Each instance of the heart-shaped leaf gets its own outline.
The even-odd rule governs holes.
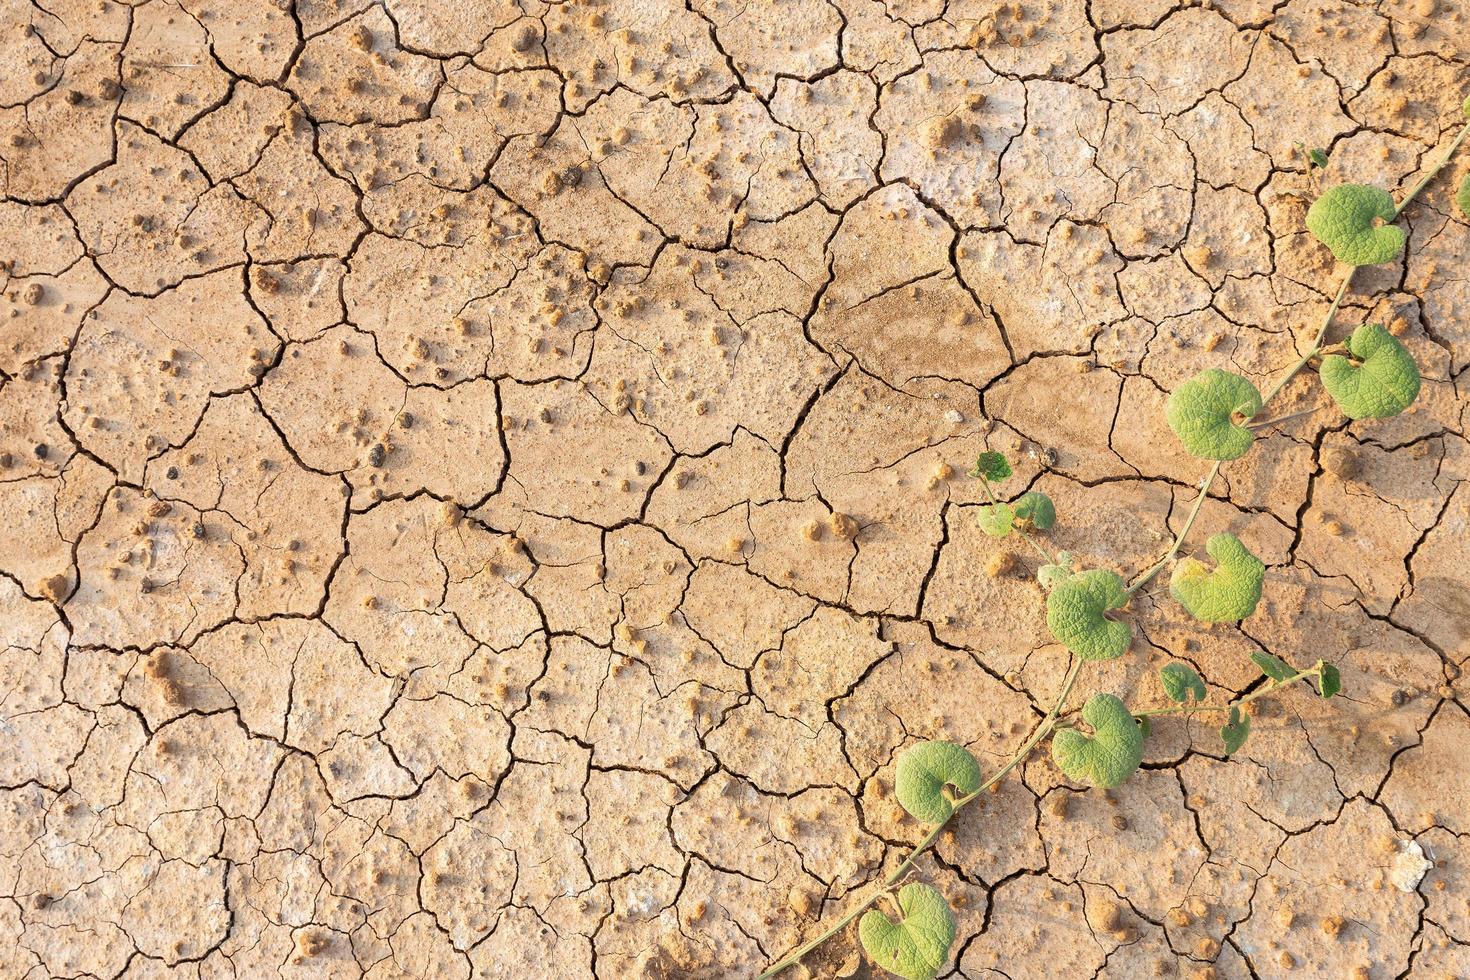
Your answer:
[[[1176,566],[1171,579],[1170,593],[1197,619],[1203,622],[1235,622],[1253,614],[1261,595],[1265,566],[1233,534],[1220,533],[1209,537],[1206,546],[1207,553],[1218,565],[1212,570],[1193,557],[1185,557]]]
[[[1399,414],[1415,400],[1420,389],[1420,374],[1412,356],[1397,339],[1379,324],[1364,324],[1357,328],[1345,344],[1354,360],[1338,355],[1324,357],[1319,373],[1324,386],[1346,415],[1351,419],[1384,418]]]
[[[1224,461],[1239,458],[1249,450],[1254,440],[1253,432],[1237,422],[1236,415],[1248,420],[1262,408],[1261,396],[1255,386],[1245,377],[1219,369],[1211,368],[1201,372],[1172,392],[1166,407],[1166,420],[1188,451],[1196,457]]]
[[[995,482],[1005,479],[1012,475],[1012,468],[1004,456],[1000,452],[988,451],[980,454],[974,468],[970,471],[970,475]]]
[[[1049,592],[1072,575],[1073,556],[1070,552],[1062,551],[1056,554],[1057,564],[1044,564],[1039,567],[1037,573],[1038,580],[1042,587]]]
[[[1070,576],[1053,588],[1047,599],[1047,624],[1054,637],[1076,655],[1086,660],[1107,660],[1122,655],[1131,644],[1132,630],[1129,624],[1106,618],[1105,612],[1123,607],[1128,600],[1125,584],[1119,576],[1109,570],[1093,569]]]
[[[1470,173],[1467,173],[1460,183],[1456,198],[1457,203],[1463,215],[1470,216]]]
[[[1247,739],[1250,731],[1250,721],[1249,716],[1243,715],[1238,707],[1231,707],[1227,723],[1219,730],[1225,747],[1225,752],[1228,757],[1241,747]]]
[[[1207,694],[1205,684],[1193,669],[1181,663],[1174,662],[1162,667],[1159,673],[1161,682],[1168,697],[1177,702],[1184,702],[1190,700],[1203,701]]]
[[[1262,651],[1255,651],[1249,657],[1262,671],[1268,677],[1277,683],[1282,682],[1296,674],[1296,670],[1279,658]]]
[[[1100,693],[1092,696],[1082,710],[1082,719],[1093,728],[1094,735],[1089,736],[1075,729],[1065,729],[1054,735],[1052,750],[1054,761],[1069,778],[1101,788],[1112,788],[1122,784],[1138,767],[1141,761],[1144,733],[1124,703],[1113,695]]]
[[[924,883],[915,882],[905,885],[896,898],[903,917],[896,923],[881,911],[874,909],[865,913],[859,924],[859,934],[862,945],[874,962],[885,969],[909,980],[931,980],[947,962],[950,947],[955,937],[956,927],[953,915],[942,894],[936,889]]]
[[[985,534],[995,537],[1006,537],[1012,529],[1015,518],[1014,508],[1010,504],[1002,503],[981,506],[977,513],[977,524]]]
[[[981,771],[978,763],[972,754],[962,746],[948,741],[925,741],[906,750],[898,761],[895,780],[895,795],[906,811],[921,821],[928,823],[944,823],[954,811],[951,799],[943,793],[946,786],[953,786],[960,796],[973,794],[981,785]]]
[[[1341,689],[1341,678],[1339,670],[1336,666],[1325,662],[1319,662],[1318,667],[1319,672],[1318,676],[1319,692],[1320,697],[1327,699],[1337,694]]]
[[[1027,491],[1013,505],[1016,522],[1038,530],[1048,530],[1055,524],[1056,514],[1053,502],[1046,494],[1039,491]]]
[[[1379,188],[1365,185],[1340,185],[1327,190],[1309,209],[1306,220],[1307,227],[1342,263],[1353,266],[1372,265],[1391,261],[1399,255],[1404,245],[1405,235],[1402,229],[1389,223],[1396,218],[1396,206],[1391,194]]]

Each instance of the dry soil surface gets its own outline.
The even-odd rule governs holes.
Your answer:
[[[748,977],[814,933],[924,832],[891,797],[895,754],[922,737],[962,741],[992,768],[1021,745],[1057,692],[1066,653],[1047,640],[1032,554],[976,530],[981,488],[964,470],[986,448],[1018,461],[1005,494],[1044,489],[1062,513],[1049,545],[1128,574],[1159,558],[1202,476],[1163,424],[1165,394],[1202,367],[1232,368],[1266,385],[1292,362],[1328,306],[1335,270],[1302,221],[1320,185],[1373,180],[1402,194],[1458,127],[1470,56],[1467,0],[1020,0],[481,0],[3,1],[0,29],[0,975],[7,977]],[[1470,651],[1467,221],[1449,202],[1459,163],[1409,211],[1409,257],[1359,276],[1336,331],[1370,318],[1390,325],[1424,366],[1421,403],[1390,423],[1348,424],[1304,375],[1281,410],[1321,409],[1277,426],[1213,490],[1199,530],[1233,530],[1269,564],[1266,600],[1242,627],[1197,627],[1156,587],[1134,603],[1135,648],[1082,682],[1142,706],[1162,699],[1154,671],[1170,658],[1194,664],[1221,698],[1252,683],[1249,651],[1341,665],[1346,696],[1326,704],[1299,690],[1256,714],[1253,739],[1229,761],[1210,723],[1160,720],[1135,779],[1110,795],[1067,784],[1042,752],[966,814],[917,868],[959,906],[950,972],[976,978],[1470,976],[1470,717],[1462,669]],[[862,972],[847,934],[810,960],[822,977]],[[1302,147],[1331,154],[1325,174],[1310,172]]]

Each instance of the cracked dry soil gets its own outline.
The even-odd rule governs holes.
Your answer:
[[[1019,459],[1017,487],[1044,489],[1063,514],[1052,543],[1108,567],[1137,570],[1161,555],[1200,474],[1163,424],[1166,392],[1209,365],[1267,379],[1329,305],[1330,257],[1302,229],[1317,182],[1294,143],[1329,150],[1325,184],[1357,179],[1404,191],[1454,126],[1470,60],[1467,0],[815,0],[435,3],[430,0],[5,0],[0,5],[0,859],[0,975],[7,977],[743,977],[790,950],[923,834],[889,792],[897,750],[925,736],[965,742],[990,767],[1008,758],[1055,696],[1066,655],[1047,641],[1032,557],[974,527],[980,488],[963,470],[985,448]],[[1423,367],[1425,392],[1406,416],[1360,427],[1327,410],[1279,426],[1213,490],[1200,527],[1236,532],[1269,566],[1264,604],[1241,628],[1193,626],[1156,588],[1134,605],[1141,634],[1130,655],[1089,673],[1083,686],[1157,701],[1156,667],[1172,657],[1195,665],[1219,695],[1250,683],[1249,651],[1339,663],[1347,695],[1327,705],[1299,692],[1261,710],[1247,748],[1227,762],[1208,723],[1160,720],[1140,774],[1110,795],[1067,785],[1043,752],[962,817],[918,867],[958,905],[957,977],[1462,977],[1470,975],[1470,718],[1462,669],[1470,650],[1467,225],[1442,178],[1408,214],[1409,258],[1361,274],[1341,322],[1388,322]],[[862,975],[850,934],[809,958],[816,976]],[[1329,404],[1304,377],[1283,412]],[[1394,884],[1411,841],[1434,866]]]

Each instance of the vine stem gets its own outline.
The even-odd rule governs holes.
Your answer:
[[[1466,122],[1440,161],[1414,186],[1395,210],[1394,219],[1398,218],[1407,207],[1439,173],[1450,161],[1463,143],[1470,134],[1470,122]]]
[[[1183,526],[1175,537],[1168,552],[1165,557],[1141,575],[1127,590],[1127,594],[1131,597],[1141,589],[1176,557],[1201,510],[1211,485],[1220,472],[1223,462],[1216,461],[1205,478],[1190,513]]]
[[[1301,679],[1314,676],[1321,677],[1321,664],[1299,671],[1290,676],[1266,686],[1257,691],[1222,705],[1177,705],[1131,712],[1136,717],[1219,711],[1227,711],[1241,706],[1268,694],[1276,692]]]
[[[880,886],[867,898],[853,907],[828,929],[759,975],[758,980],[768,980],[798,962],[811,951],[842,930],[889,891],[909,870],[921,854],[931,847],[961,808],[999,782],[1022,762],[1040,741],[1051,732],[1075,684],[1084,661],[1079,658],[1073,660],[1057,700],[1041,723],[1004,766],[995,772],[974,791],[954,800],[949,818],[934,827],[914,848],[905,860],[891,873],[883,879]]]

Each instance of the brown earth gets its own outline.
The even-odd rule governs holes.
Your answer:
[[[980,534],[969,464],[987,448],[1019,461],[1006,493],[1044,489],[1063,515],[1050,544],[1128,573],[1160,556],[1204,469],[1179,449],[1161,418],[1165,394],[1202,367],[1227,367],[1266,383],[1291,363],[1331,298],[1331,257],[1303,233],[1303,211],[1321,185],[1357,179],[1404,192],[1457,128],[1470,60],[1468,0],[1210,0],[1176,6],[1155,0],[643,0],[624,2],[365,0],[9,0],[0,6],[0,534],[0,975],[7,977],[748,977],[810,935],[924,833],[891,798],[895,754],[921,737],[962,741],[992,768],[1016,750],[1056,694],[1066,654],[1047,640],[1031,554]],[[1346,695],[1329,704],[1293,691],[1257,713],[1252,741],[1228,762],[1210,724],[1160,721],[1140,774],[1112,794],[1068,785],[1042,752],[948,831],[918,869],[960,908],[951,968],[961,977],[1470,977],[1470,717],[1462,668],[1470,654],[1470,401],[1470,229],[1449,201],[1462,161],[1408,212],[1409,257],[1359,276],[1339,323],[1388,322],[1424,368],[1420,404],[1390,423],[1348,424],[1305,377],[1281,410],[1324,409],[1279,425],[1217,485],[1200,529],[1236,531],[1269,565],[1266,601],[1242,627],[1198,628],[1158,589],[1134,605],[1140,636],[1129,656],[1086,673],[1082,688],[1157,703],[1157,666],[1184,659],[1223,697],[1251,683],[1250,650],[1341,665]],[[809,960],[820,977],[862,972],[847,934]],[[1330,152],[1326,174],[1310,173],[1303,148]]]

